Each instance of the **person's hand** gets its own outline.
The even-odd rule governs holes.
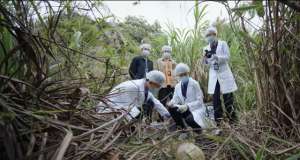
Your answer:
[[[170,101],[166,103],[167,107],[173,107],[175,105],[171,102],[173,101]]]
[[[185,103],[184,105],[174,105],[179,108],[176,110],[181,113],[183,113],[187,111],[188,107]]]

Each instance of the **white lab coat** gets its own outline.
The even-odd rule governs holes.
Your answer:
[[[169,102],[173,105],[181,105],[185,104],[187,105],[189,110],[192,114],[195,121],[195,122],[203,128],[207,128],[207,126],[205,122],[206,113],[205,106],[203,102],[203,94],[198,83],[198,82],[191,78],[189,78],[189,80],[187,88],[186,99],[183,97],[181,89],[181,82],[178,83],[175,87],[175,89],[173,97],[171,101]]]
[[[228,63],[229,61],[230,55],[229,48],[226,42],[224,41],[218,40],[218,45],[217,47],[215,56],[217,57],[217,60],[213,58],[214,57],[208,58],[204,57],[203,61],[204,63],[205,64],[210,66],[209,71],[208,94],[214,94],[216,83],[218,81],[220,85],[220,89],[223,94],[229,93],[233,92],[237,90],[237,86],[233,75]],[[214,70],[214,66],[213,65],[216,61],[219,65],[219,70]],[[203,49],[204,54],[206,50],[211,50],[210,46],[210,44]]]
[[[124,82],[120,84],[113,88],[107,97],[106,97],[108,101],[108,105],[113,109],[122,109],[128,112],[127,119],[131,119],[136,116],[139,115],[140,111],[138,108],[141,108],[145,100],[145,92],[144,94],[145,86],[145,79],[141,79],[137,80],[132,80]],[[169,113],[167,109],[148,91],[148,93],[147,100],[151,99],[154,103],[154,109],[158,111],[160,115],[164,116],[169,115]]]

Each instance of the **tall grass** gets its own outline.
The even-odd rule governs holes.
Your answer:
[[[169,38],[170,45],[172,46],[174,55],[176,62],[182,62],[188,64],[191,69],[191,74],[195,79],[200,81],[200,84],[203,90],[207,90],[207,74],[205,70],[204,65],[202,65],[201,60],[203,55],[202,53],[202,49],[206,44],[204,40],[203,34],[204,30],[208,25],[208,21],[204,20],[203,17],[205,16],[206,12],[207,5],[202,5],[200,6],[198,1],[195,1],[194,11],[193,9],[194,27],[191,29],[180,29],[175,27],[171,24],[168,24],[168,29],[166,32]]]

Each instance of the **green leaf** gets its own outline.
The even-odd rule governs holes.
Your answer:
[[[256,155],[256,158],[254,159],[259,160],[263,160],[264,156],[264,146],[261,148],[260,149]]]
[[[250,5],[245,5],[238,7],[232,9],[232,11],[237,12],[242,12],[247,11],[253,9],[254,9],[258,6],[252,4]]]
[[[237,32],[246,39],[250,41],[251,41],[251,43],[256,45],[257,47],[258,44],[255,39],[250,36],[250,35],[242,31]]]
[[[243,145],[236,142],[232,139],[231,138],[231,142],[233,146],[234,147],[235,147],[241,155],[242,157],[243,155],[243,158],[248,160],[249,159],[245,151],[247,150],[243,147]]]
[[[256,7],[256,11],[259,16],[262,17],[263,17],[265,12],[264,13],[263,1],[261,0],[256,0],[258,1],[254,1]]]

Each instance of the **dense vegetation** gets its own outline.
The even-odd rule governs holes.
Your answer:
[[[163,30],[158,22],[150,24],[142,17],[127,17],[124,22],[111,21],[112,16],[94,17],[101,14],[102,3],[97,1],[63,1],[59,2],[39,1],[0,1],[0,130],[0,159],[113,159],[113,157],[122,159],[173,159],[172,148],[177,142],[173,138],[177,133],[168,135],[163,130],[150,141],[145,132],[130,133],[130,126],[139,124],[125,124],[113,113],[109,115],[97,114],[93,108],[97,102],[105,100],[108,92],[115,84],[127,79],[128,65],[133,56],[139,54],[139,45],[142,40],[150,42],[153,46],[151,59],[155,60],[160,57],[160,47],[168,43],[173,47],[173,57],[178,62],[185,62],[190,66],[192,76],[198,80],[204,92],[207,90],[207,69],[201,64],[202,48],[206,45],[203,34],[209,23],[203,20],[207,6],[199,7],[200,2],[195,1],[194,16],[195,24],[193,29],[179,29],[170,24],[167,31]],[[206,134],[204,138],[209,140],[211,144],[199,144],[204,150],[208,158],[221,159],[300,159],[300,50],[299,46],[300,24],[300,4],[296,1],[261,1],[245,2],[235,1],[234,9],[225,2],[216,2],[225,6],[230,16],[229,22],[219,18],[214,24],[219,32],[219,38],[227,41],[230,47],[231,57],[230,65],[240,88],[235,95],[240,121],[234,128],[224,124],[225,136],[218,137]],[[257,26],[250,21],[256,16],[263,22],[262,26]],[[210,97],[205,93],[205,102],[210,102]]]

